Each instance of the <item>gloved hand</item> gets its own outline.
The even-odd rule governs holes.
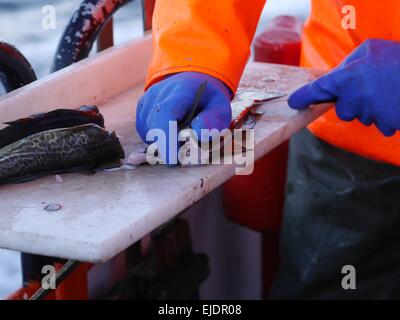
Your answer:
[[[220,131],[229,127],[231,120],[231,108],[230,104],[231,96],[231,92],[225,84],[219,80],[211,76],[205,74],[194,72],[181,72],[183,73],[174,74],[159,82],[151,86],[140,99],[138,103],[136,117],[136,128],[141,138],[148,143],[152,143],[155,141],[147,141],[146,136],[150,129],[162,129],[166,135],[166,144],[158,142],[157,146],[161,154],[165,154],[167,158],[162,160],[168,164],[177,164],[177,155],[175,152],[169,153],[170,141],[177,141],[178,137],[170,137],[169,126],[169,121],[177,121],[178,124],[183,121],[190,112],[195,102],[196,94],[200,86],[207,80],[207,83],[198,108],[198,113],[191,122],[191,127],[196,133],[201,142],[201,129],[216,129]]]
[[[373,124],[386,136],[390,136],[400,129],[400,42],[372,39],[366,41],[351,53],[339,66],[320,78],[294,92],[289,98],[289,105],[295,109],[303,109],[312,104],[324,102],[336,101],[336,112],[338,117],[345,121],[350,121],[356,118],[366,126]]]

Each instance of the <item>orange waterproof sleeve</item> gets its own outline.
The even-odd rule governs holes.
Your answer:
[[[250,47],[265,0],[157,0],[155,7],[153,19],[153,57],[148,72],[146,88],[169,74],[185,71],[193,71],[205,73],[221,80],[235,92],[250,54]]]

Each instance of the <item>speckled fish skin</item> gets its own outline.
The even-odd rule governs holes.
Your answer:
[[[100,126],[104,128],[104,119],[98,108],[93,105],[83,105],[78,110],[72,109],[59,109],[44,113],[35,114],[28,117],[19,119],[14,121],[6,122],[9,126],[1,130],[0,131],[0,149],[23,138],[36,133],[53,129],[71,127],[92,123]]]
[[[77,171],[77,168],[94,169],[105,162],[118,160],[124,158],[124,152],[118,138],[114,132],[107,131],[99,126],[92,124],[87,124],[70,128],[53,129],[32,135],[3,148],[0,151],[0,184],[15,183],[31,180],[44,175]]]

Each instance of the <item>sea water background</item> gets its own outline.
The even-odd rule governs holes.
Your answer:
[[[0,0],[0,37],[13,44],[25,55],[32,65],[38,77],[47,76],[60,37],[68,21],[79,4],[81,0]],[[115,29],[114,36],[116,45],[141,36],[142,32],[142,15],[140,1],[136,0],[118,11],[115,16]],[[12,292],[21,286],[21,271],[19,253],[8,250],[0,249],[0,299],[4,298]],[[258,31],[262,30],[266,23],[275,16],[286,14],[295,15],[304,19],[308,14],[310,7],[309,0],[268,0],[261,19]],[[53,5],[56,10],[56,28],[51,30],[42,29],[42,8],[47,5]],[[0,88],[0,94],[2,94],[2,88]]]

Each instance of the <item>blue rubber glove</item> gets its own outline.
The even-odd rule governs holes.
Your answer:
[[[168,164],[177,164],[177,152],[169,152],[170,141],[177,142],[178,136],[170,137],[169,130],[169,121],[175,121],[179,124],[190,113],[191,109],[195,103],[196,94],[200,86],[207,80],[207,83],[198,108],[198,112],[191,122],[191,127],[196,133],[201,142],[201,129],[216,129],[220,131],[229,127],[231,120],[231,92],[225,84],[219,80],[215,78],[205,74],[194,72],[184,72],[172,75],[161,81],[151,86],[140,99],[137,106],[136,121],[136,127],[139,134],[142,139],[149,144],[155,142],[146,140],[146,135],[150,129],[160,129],[164,131],[167,137],[166,144],[157,143],[158,148],[167,158],[162,160]]]
[[[289,98],[289,105],[295,109],[303,109],[312,104],[336,101],[336,112],[338,117],[345,121],[351,121],[357,119],[366,126],[373,124],[386,136],[392,136],[400,127],[400,42],[372,39],[366,41],[351,53],[339,66],[320,78],[294,92]]]

